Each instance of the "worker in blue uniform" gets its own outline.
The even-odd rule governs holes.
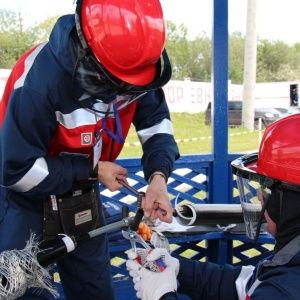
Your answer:
[[[300,115],[296,114],[279,120],[268,126],[263,136],[258,153],[248,154],[232,162],[232,169],[237,181],[240,199],[243,211],[247,237],[251,242],[257,242],[262,222],[266,222],[267,231],[275,238],[274,252],[255,266],[236,266],[228,264],[221,266],[215,263],[173,258],[165,249],[154,249],[149,255],[147,250],[139,249],[135,252],[129,252],[129,259],[126,263],[132,277],[138,298],[145,300],[169,300],[180,299],[180,294],[187,294],[191,299],[228,300],[246,300],[250,299],[261,300],[270,299],[274,300],[289,299],[299,299],[300,260],[300,134]],[[167,268],[162,272],[155,272],[150,268],[146,269],[135,260],[138,254],[148,261],[147,265],[155,264],[158,259],[163,259]],[[260,203],[262,207],[260,217],[256,213],[254,207]]]
[[[122,149],[126,137],[133,123],[143,150],[141,161],[145,180],[149,183],[146,196],[141,200],[145,215],[153,219],[157,218],[170,223],[172,219],[172,206],[168,196],[166,183],[180,154],[174,138],[170,114],[162,87],[171,79],[171,67],[165,47],[167,27],[159,0],[77,0],[75,14],[61,16],[55,24],[48,41],[40,44],[22,55],[14,67],[8,80],[0,104],[0,250],[23,249],[32,232],[41,240],[50,240],[60,233],[76,236],[105,225],[105,221],[99,191],[99,181],[112,192],[123,188],[119,180],[126,181],[127,170],[115,162]],[[107,300],[115,299],[111,275],[109,250],[107,238],[105,234],[77,245],[76,249],[57,262],[60,277],[66,300],[96,299]],[[21,299],[54,299],[47,292],[28,289]]]

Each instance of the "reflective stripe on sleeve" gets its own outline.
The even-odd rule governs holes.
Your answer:
[[[244,300],[246,299],[247,291],[246,293],[247,285],[253,274],[254,267],[252,266],[243,266],[239,275],[235,282],[235,284],[239,300]]]
[[[174,135],[172,122],[166,118],[159,123],[149,128],[141,130],[137,132],[141,144],[143,144],[150,138],[154,135],[157,134],[165,133],[166,134]]]
[[[38,185],[38,184],[44,180],[49,173],[48,168],[48,166],[45,159],[43,158],[38,158],[33,165],[30,170],[26,173],[24,177],[15,184],[7,187],[18,192],[26,192]]]
[[[14,89],[16,89],[22,86],[23,86],[25,80],[27,75],[31,68],[34,62],[36,57],[44,47],[47,43],[48,42],[44,42],[37,46],[32,53],[30,53],[24,62],[24,71],[21,77],[16,81],[14,85]]]

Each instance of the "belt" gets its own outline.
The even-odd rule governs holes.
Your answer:
[[[84,189],[78,190],[73,190],[62,195],[56,195],[56,198],[60,199],[72,197],[84,194],[91,191],[92,190],[94,186],[93,185],[89,187]]]

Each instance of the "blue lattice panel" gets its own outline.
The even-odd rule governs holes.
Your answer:
[[[177,204],[184,202],[185,203],[202,203],[204,204],[208,202],[208,175],[212,157],[212,155],[192,155],[181,158],[178,162],[175,163],[175,167],[168,181],[167,187],[170,199],[174,208],[175,204],[175,200],[178,195],[178,200]],[[140,160],[138,159],[122,159],[117,162],[128,170],[128,181],[131,186],[140,191],[146,191],[147,183],[143,177],[143,172],[141,171]],[[101,193],[103,201],[114,201],[130,207],[130,211],[134,211],[136,204],[136,198],[130,191],[125,188],[116,192],[111,192],[103,186],[101,186]]]
[[[274,248],[275,239],[269,234],[265,233],[261,235],[256,243],[251,242],[247,239],[245,235],[238,235],[236,238],[235,235],[226,234],[224,238],[230,243],[231,241],[231,250],[229,263],[240,265],[255,265],[261,260],[269,256]]]

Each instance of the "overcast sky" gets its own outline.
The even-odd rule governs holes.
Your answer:
[[[300,41],[299,19],[300,11],[300,0],[257,0],[257,33],[259,37],[274,40],[281,40],[292,44]],[[166,19],[171,21],[177,25],[184,24],[188,27],[189,36],[192,37],[202,32],[206,32],[209,37],[211,35],[212,21],[212,6],[213,0],[161,0]],[[5,8],[10,9],[16,12],[20,12],[26,23],[31,24],[38,22],[50,16],[74,12],[75,8],[74,0],[0,0],[0,9]],[[247,0],[229,0],[229,32],[240,31],[245,35],[246,27],[246,18]]]

